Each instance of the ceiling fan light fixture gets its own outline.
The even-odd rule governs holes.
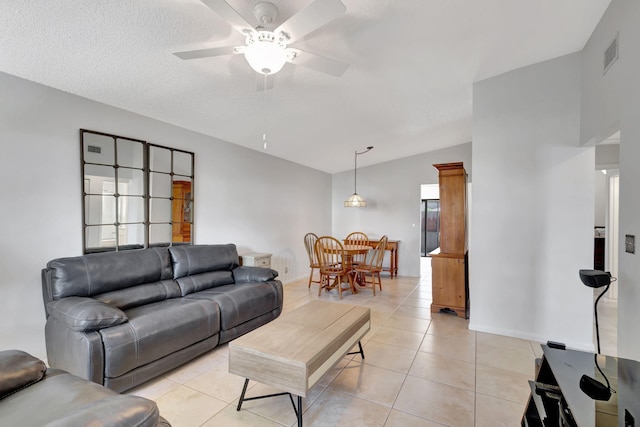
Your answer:
[[[278,7],[272,2],[261,0],[254,0],[246,3],[254,3],[253,10],[258,26],[250,23],[229,4],[230,0],[200,0],[234,29],[245,37],[245,44],[240,46],[227,45],[179,52],[173,52],[179,59],[188,60],[233,55],[243,55],[253,70],[265,76],[277,73],[288,62],[338,77],[342,76],[349,65],[316,54],[287,46],[303,38],[346,12],[346,7],[341,0],[306,0],[307,6],[296,12],[277,26]],[[232,3],[242,3],[236,0]]]
[[[266,75],[274,74],[281,70],[285,63],[292,58],[287,49],[287,44],[288,38],[282,33],[277,35],[270,31],[256,31],[248,34],[246,40],[247,45],[244,51],[245,58],[249,64],[256,72]]]

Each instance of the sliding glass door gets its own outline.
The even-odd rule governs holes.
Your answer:
[[[437,199],[427,199],[422,200],[421,215],[421,256],[427,256],[428,253],[439,247],[440,215],[440,201]]]

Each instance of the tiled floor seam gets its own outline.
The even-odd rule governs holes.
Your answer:
[[[395,408],[398,397],[401,391],[404,386],[406,381],[409,376],[408,373],[416,359],[420,348],[424,341],[424,337],[426,334],[426,330],[423,334],[423,337],[417,349],[409,366],[409,370],[407,372],[404,376],[403,380],[399,388],[398,394],[395,397],[391,407],[391,410],[388,415],[384,425],[386,424],[390,415],[393,410],[396,410],[410,415],[419,417],[420,418],[425,419],[427,418],[420,417],[414,414],[410,414]],[[418,285],[411,291],[413,292],[420,285]],[[429,319],[429,325],[427,328],[431,325],[431,319]],[[427,419],[428,421],[435,422],[434,420]],[[406,297],[405,300],[406,302]]]

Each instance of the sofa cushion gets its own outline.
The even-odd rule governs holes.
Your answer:
[[[0,399],[25,387],[42,379],[46,370],[46,366],[44,362],[23,351],[15,350],[8,350],[4,351],[0,351]]]
[[[92,298],[82,297],[68,297],[58,300],[52,301],[47,304],[47,311],[50,315],[58,320],[72,329],[77,331],[88,332],[125,323],[128,319],[126,315],[122,310]]]
[[[130,320],[126,323],[99,331],[103,341],[105,366],[105,377],[115,378],[143,365],[154,361],[217,334],[220,329],[220,315],[218,306],[213,302],[180,298],[176,298],[133,308],[124,312]]]
[[[218,286],[233,284],[234,280],[233,275],[231,271],[213,271],[211,272],[203,273],[190,276],[186,276],[176,279],[181,291],[181,295],[185,296],[192,293]]]
[[[280,306],[282,299],[280,282],[274,281],[266,281],[268,282],[243,283],[221,286],[188,295],[185,299],[204,299],[214,301],[220,306],[221,326],[221,330],[228,330],[271,311]]]
[[[178,246],[170,247],[169,250],[173,264],[173,278],[177,279],[181,277],[214,271],[231,271],[239,265],[239,260],[235,244],[226,244],[224,245],[204,245]]]
[[[94,298],[117,308],[124,310],[138,306],[160,301],[181,296],[181,292],[180,288],[176,282],[172,280],[164,280],[156,283],[149,283],[129,288],[108,292],[94,296]]]
[[[232,273],[233,273],[234,283],[251,282],[260,282],[272,280],[278,277],[278,271],[268,268],[248,266],[243,266],[234,269]]]
[[[45,298],[52,300],[70,296],[92,296],[147,283],[153,283],[172,278],[171,260],[167,248],[151,248],[147,249],[95,254],[76,257],[55,259],[49,262],[45,271],[46,286],[45,293]]]

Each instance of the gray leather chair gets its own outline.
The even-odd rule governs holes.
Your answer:
[[[44,362],[24,352],[16,350],[0,351],[0,424],[4,426],[27,426],[74,427],[94,426],[127,427],[133,426],[146,427],[170,427],[169,423],[160,416],[155,402],[137,396],[121,395],[105,387],[80,378],[61,370],[47,369]]]

